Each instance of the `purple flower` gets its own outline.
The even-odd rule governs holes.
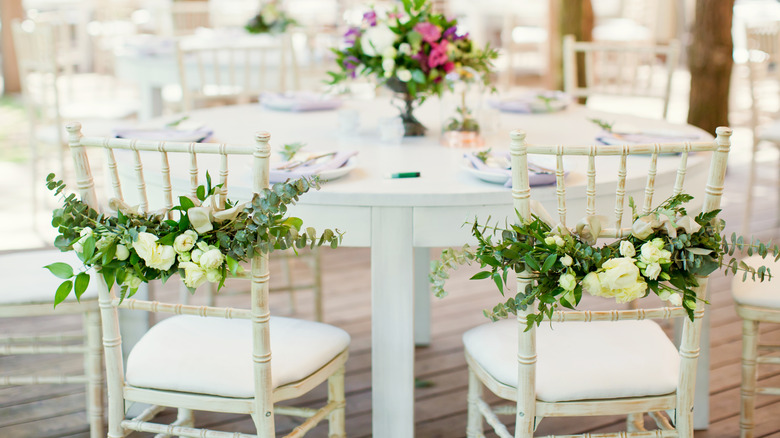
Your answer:
[[[451,26],[443,32],[442,37],[444,39],[451,39],[449,40],[457,39],[457,27],[455,26]]]
[[[349,73],[350,77],[354,79],[356,76],[356,69],[360,64],[360,60],[354,56],[349,56],[343,60],[342,63],[344,67]]]
[[[430,53],[428,57],[428,65],[432,68],[443,65],[449,61],[447,54],[447,47],[448,43],[447,40],[444,40],[440,43],[431,43],[432,48]]]
[[[353,45],[361,34],[360,29],[355,27],[353,27],[348,29],[346,33],[344,35],[345,42]]]
[[[377,19],[376,12],[372,10],[372,11],[365,12],[363,15],[363,21],[367,23],[370,27],[376,26],[377,22]]]
[[[431,23],[426,22],[422,22],[415,25],[414,30],[418,32],[422,35],[423,40],[428,43],[432,43],[438,41],[441,37],[441,29],[437,26]]]

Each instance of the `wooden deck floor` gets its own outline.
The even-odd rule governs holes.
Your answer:
[[[451,295],[443,300],[433,299],[433,341],[430,347],[416,349],[415,376],[429,385],[416,389],[415,420],[417,437],[465,437],[466,407],[466,369],[460,336],[467,329],[485,322],[480,310],[494,304],[499,295],[487,282],[467,281],[470,271],[462,270],[450,283]],[[369,252],[365,249],[344,249],[323,251],[326,321],[349,331],[352,339],[346,377],[348,437],[357,438],[371,435],[370,293]],[[84,409],[84,389],[79,385],[41,386],[0,387],[0,438],[87,437],[87,430]],[[740,322],[733,309],[729,291],[730,279],[717,275],[711,285],[712,299],[710,429],[696,433],[696,438],[737,437],[738,432],[741,332]],[[757,188],[758,200],[752,216],[753,230],[763,237],[770,237],[776,233],[777,201],[777,161],[768,161],[762,165]],[[25,356],[0,357],[0,369],[3,374],[18,374],[22,372],[43,372],[56,369],[75,374],[81,367],[81,357]],[[724,209],[731,229],[738,231],[744,207],[742,203],[746,168],[740,155],[743,149],[735,148],[735,162],[729,171]],[[542,422],[537,433],[578,433],[616,430],[622,427],[622,419],[597,417],[586,419],[549,419]],[[766,397],[758,399],[756,437],[780,437],[780,397]],[[64,331],[79,330],[80,318],[48,317],[37,320],[0,320],[0,332],[14,332],[32,328],[56,328]],[[249,416],[205,413],[197,413],[197,425],[252,433],[253,427]],[[305,318],[312,317],[312,307],[307,293],[298,293],[298,316]],[[762,382],[780,386],[780,367],[763,370]],[[286,294],[273,296],[273,306],[280,315],[289,311]],[[301,400],[306,406],[321,402],[325,396],[324,388],[320,388]],[[763,336],[780,344],[780,326],[763,328]],[[280,417],[277,421],[279,432],[289,431],[296,424]],[[319,426],[309,436],[326,437],[326,428]],[[173,421],[175,413],[167,410],[161,419]],[[176,293],[170,289],[162,294],[174,299]],[[241,300],[241,297],[231,297],[227,300]]]

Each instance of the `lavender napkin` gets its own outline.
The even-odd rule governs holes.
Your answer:
[[[181,130],[169,128],[157,129],[127,128],[119,128],[114,130],[114,136],[118,138],[127,138],[143,140],[162,141],[201,142],[209,138],[213,134],[213,130],[205,128],[200,128],[192,130]]]
[[[319,163],[315,162],[309,165],[304,165],[288,170],[280,170],[279,167],[288,163],[286,162],[276,163],[270,171],[270,183],[283,182],[292,179],[298,179],[305,176],[312,176],[327,170],[337,169],[344,166],[351,157],[357,155],[358,151],[341,151],[336,153],[332,159]]]
[[[472,153],[466,153],[464,156],[473,168],[482,171],[504,175],[508,178],[504,185],[506,187],[512,187],[511,173],[511,169],[505,168],[501,168],[488,165],[478,158]],[[530,186],[537,186],[553,184],[556,179],[556,175],[553,173],[537,173],[529,172],[529,182]],[[508,162],[510,160],[510,156],[509,152],[504,151],[502,152],[490,152],[495,157],[505,158]]]
[[[341,101],[335,97],[311,92],[302,91],[298,92],[292,92],[280,93],[266,92],[261,95],[260,101],[263,106],[270,109],[286,111],[316,111],[329,110],[337,108],[341,105]]]
[[[525,113],[542,113],[559,111],[565,109],[572,100],[569,95],[560,91],[548,90],[540,90],[538,91],[533,91],[518,95],[488,100],[488,104],[492,107],[504,112]]]
[[[702,140],[701,136],[696,134],[687,134],[680,132],[673,131],[665,132],[655,132],[647,131],[649,132],[625,133],[627,134],[613,133],[606,132],[596,138],[596,140],[603,144],[608,145],[637,144],[670,143]]]

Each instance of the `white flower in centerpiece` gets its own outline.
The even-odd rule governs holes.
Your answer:
[[[408,43],[401,43],[398,48],[398,53],[399,53],[406,56],[410,56],[411,54],[411,45]]]
[[[129,252],[128,248],[124,245],[122,244],[118,244],[116,248],[115,256],[117,260],[123,261],[127,259],[129,256]]]
[[[201,267],[194,263],[190,262],[184,262],[179,264],[179,267],[184,269],[185,271],[184,279],[183,280],[185,285],[190,288],[196,288],[207,281],[206,273]]]
[[[615,297],[616,302],[621,303],[632,301],[643,296],[648,286],[640,276],[639,269],[632,258],[623,257],[625,258],[614,258],[606,261],[602,266],[603,272],[599,274],[599,279],[601,280],[602,296],[608,296]]]
[[[679,294],[675,293],[670,295],[668,299],[668,302],[674,306],[681,306],[682,304],[682,296]]]
[[[369,56],[378,56],[395,43],[397,36],[387,25],[379,24],[378,25],[370,28],[360,37],[362,51]]]
[[[132,244],[133,248],[141,259],[145,260],[151,258],[152,254],[156,248],[157,244],[158,237],[150,233],[146,232],[142,232],[138,234],[138,238]]]
[[[691,217],[686,215],[676,220],[676,225],[678,229],[683,229],[686,234],[692,234],[697,232],[701,229],[701,225],[700,225]]]
[[[138,234],[138,239],[133,243],[133,247],[141,258],[145,261],[146,265],[151,268],[166,271],[172,266],[176,259],[176,253],[173,247],[168,245],[161,245],[157,244],[158,237],[150,233],[142,232]]]
[[[661,272],[662,271],[661,267],[659,263],[652,263],[647,265],[643,271],[644,276],[651,280],[656,280]]]
[[[126,286],[130,289],[137,289],[140,285],[142,282],[141,278],[140,278],[135,275],[131,273],[128,273],[125,278],[123,282],[123,285],[128,285]]]
[[[603,288],[601,286],[601,281],[598,274],[595,272],[590,272],[584,277],[582,281],[583,289],[590,294],[594,296],[604,296]]]
[[[410,71],[407,69],[401,68],[396,71],[396,77],[402,82],[407,82],[411,80],[412,79],[412,75]]]
[[[545,244],[550,245],[554,245],[555,243],[555,239],[553,236],[549,236],[544,239]]]
[[[206,275],[207,281],[208,281],[212,283],[217,283],[221,281],[222,277],[221,273],[219,269],[209,269],[206,271]]]
[[[663,249],[663,240],[659,239],[654,239],[653,241],[644,243],[640,248],[639,261],[647,265],[655,263],[671,263],[671,252]],[[661,247],[659,249],[659,241]]]
[[[199,234],[203,234],[214,229],[211,221],[212,212],[210,208],[204,207],[193,207],[187,210],[187,214],[191,225]]]
[[[575,275],[569,272],[562,274],[559,278],[558,283],[564,290],[569,291],[573,291],[576,287],[577,283]]]
[[[72,246],[75,251],[79,253],[83,252],[83,241],[88,237],[93,235],[93,229],[89,227],[84,227],[80,232],[80,237],[78,241],[74,242]]]
[[[622,256],[632,258],[636,255],[636,251],[634,246],[633,245],[630,241],[621,241],[619,248],[619,251]]]
[[[382,62],[382,68],[384,71],[384,76],[388,78],[392,77],[395,66],[395,60],[392,58],[385,58]]]
[[[190,251],[195,245],[197,241],[198,235],[195,231],[191,230],[187,230],[175,238],[174,242],[173,247],[177,254],[181,254]]]
[[[199,265],[201,256],[204,254],[204,251],[198,248],[191,251],[190,255],[192,262],[193,262]]]
[[[557,235],[553,236],[555,244],[560,247],[564,246],[565,245],[565,241],[560,235]]]
[[[642,240],[647,239],[654,231],[655,227],[659,226],[659,222],[653,218],[649,216],[644,216],[637,219],[632,225],[632,235]]]
[[[398,52],[397,51],[393,46],[388,46],[382,53],[382,57],[387,59],[388,58],[395,58]]]
[[[212,248],[202,254],[199,259],[198,263],[202,268],[207,269],[213,269],[217,268],[222,265],[224,261],[224,257],[220,250],[212,247]]]
[[[572,265],[573,264],[573,260],[572,257],[567,254],[560,259],[560,260],[563,265],[568,267]]]

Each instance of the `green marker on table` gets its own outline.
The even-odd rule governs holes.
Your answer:
[[[394,179],[407,178],[413,178],[420,177],[420,172],[397,172],[399,173],[394,173],[386,174],[387,179],[388,178]]]

